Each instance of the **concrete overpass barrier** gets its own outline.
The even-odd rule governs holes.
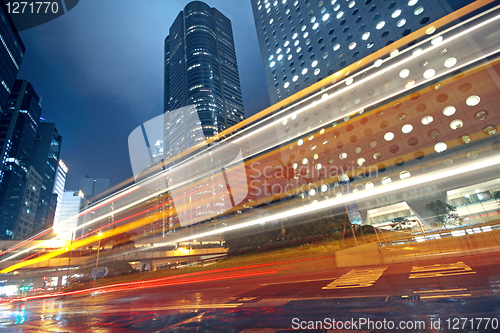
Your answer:
[[[170,258],[189,257],[218,254],[223,254],[227,253],[227,248],[220,247],[213,248],[209,248],[185,250],[161,251],[136,251],[126,254],[116,254],[115,259],[129,262],[133,261],[150,260],[155,259]],[[60,258],[54,258],[38,262],[38,263],[27,266],[22,269],[32,269],[48,267],[58,267],[77,266],[89,260],[92,256],[87,255],[83,256],[74,256],[70,259],[66,257]],[[16,260],[11,260],[0,263],[0,269],[6,268],[21,261]],[[101,251],[100,258],[110,258],[108,256],[113,254],[112,250],[107,251]]]
[[[500,251],[500,224],[498,221],[490,224],[483,224],[452,229],[448,229],[432,233],[416,235],[409,237],[396,240],[372,243],[336,252],[336,262],[338,267],[364,266],[390,264],[406,262],[417,262],[434,259],[457,257],[467,255],[488,253]]]

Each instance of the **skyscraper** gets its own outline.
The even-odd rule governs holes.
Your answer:
[[[219,11],[200,1],[193,1],[186,5],[184,10],[180,12],[171,27],[165,41],[164,98],[164,120],[163,139],[164,155],[167,160],[236,124],[244,119],[243,105],[231,21]],[[167,223],[160,221],[155,230],[162,230],[163,236],[178,214],[183,214],[184,220],[201,221],[209,218],[216,212],[225,211],[219,207],[223,202],[207,202],[209,194],[222,200],[213,181],[207,176],[187,190],[190,194],[177,201],[178,207],[191,207],[175,213],[173,205],[169,204]],[[199,174],[198,169],[206,169],[210,166],[204,165],[185,169],[183,174],[176,177],[175,183]],[[159,188],[166,187],[164,183],[150,184],[150,191],[154,194]],[[163,207],[164,203],[151,200],[150,205]],[[205,191],[196,190],[196,186],[205,186]],[[150,142],[151,148],[154,142]]]
[[[80,189],[83,193],[86,200],[91,200],[98,195],[103,193],[109,189],[109,179],[95,178],[90,178],[87,174],[85,178],[81,178],[80,183]]]
[[[14,235],[17,223],[23,223],[17,228],[22,236],[32,232],[33,224],[23,217],[23,222],[19,220],[20,215],[26,213],[34,218],[36,205],[42,182],[42,177],[34,168],[30,168],[30,163],[41,111],[39,104],[39,98],[31,84],[23,80],[16,80],[8,104],[8,108],[0,122],[1,169],[0,174],[0,239],[9,239],[14,238],[19,239],[18,235]],[[24,200],[26,189],[33,192],[29,200]]]
[[[65,187],[66,176],[68,171],[68,168],[62,160],[59,160],[56,172],[56,177],[54,182],[53,193],[57,195],[57,201],[56,208],[54,216],[54,226],[58,223],[61,212],[61,208],[63,199],[63,195]]]
[[[79,218],[78,215],[84,206],[85,201],[83,193],[80,191],[64,191],[62,196],[61,205],[59,211],[59,217],[57,221],[54,221],[54,229],[60,238],[61,239],[68,240],[75,238],[76,232],[72,230],[80,225],[84,218],[82,217]],[[86,232],[84,230],[80,232]]]
[[[2,45],[0,47],[0,58],[1,62],[0,71],[0,79],[2,87],[0,87],[0,120],[7,109],[7,103],[10,95],[13,89],[14,83],[23,59],[25,48],[12,20],[8,13],[7,9],[4,2],[0,2],[0,40]]]
[[[37,172],[42,176],[43,180],[41,186],[39,200],[34,223],[34,230],[43,227],[48,227],[47,222],[48,215],[56,174],[62,141],[62,137],[58,132],[54,123],[43,123],[42,121],[39,125],[36,135],[31,159],[31,163]]]
[[[192,138],[193,133],[202,129],[205,137],[210,137],[219,133],[244,119],[243,105],[232,30],[231,21],[216,9],[200,1],[193,1],[186,5],[173,23],[165,40],[164,99],[164,112],[173,111],[182,107],[192,105],[196,106],[197,118],[192,112],[188,112],[172,119],[166,117],[164,146],[166,157],[172,156],[196,144],[196,138]],[[175,133],[167,130],[176,122]]]
[[[327,0],[251,0],[254,17],[262,58],[264,64],[269,95],[272,105],[318,81],[407,35],[442,17],[452,10],[446,1],[416,0],[375,1],[369,0],[355,1]]]

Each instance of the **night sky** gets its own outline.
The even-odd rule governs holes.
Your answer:
[[[42,117],[48,122],[54,122],[63,139],[61,157],[69,169],[66,185],[67,190],[78,190],[80,179],[86,174],[94,178],[109,178],[111,185],[116,185],[132,176],[128,150],[128,135],[140,124],[162,113],[163,107],[163,82],[164,40],[174,19],[189,1],[173,0],[150,0],[144,1],[122,0],[84,0],[65,15],[47,23],[19,33],[27,49],[18,77],[32,83],[38,95],[42,97]],[[269,102],[262,63],[250,1],[206,0],[207,4],[218,9],[232,21],[246,117],[256,113],[269,106]]]

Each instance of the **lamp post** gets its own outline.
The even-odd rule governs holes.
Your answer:
[[[96,261],[96,266],[94,278],[94,287],[96,286],[97,274],[98,264],[100,248],[100,243],[102,235],[102,233],[103,232],[99,231],[98,236],[98,249]]]

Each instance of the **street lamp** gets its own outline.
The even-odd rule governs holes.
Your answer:
[[[94,286],[95,288],[97,278],[98,262],[99,259],[100,243],[102,235],[102,233],[103,232],[99,231],[98,236],[98,249],[96,261],[96,265],[94,279]]]

